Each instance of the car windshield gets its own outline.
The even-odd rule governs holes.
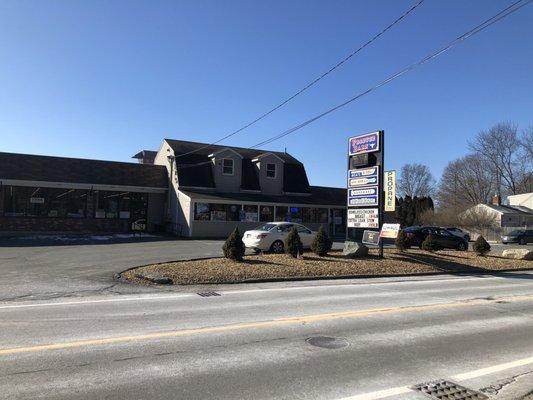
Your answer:
[[[524,233],[524,231],[520,230],[513,230],[515,231],[511,231],[508,235],[512,236],[514,235],[518,235]]]
[[[263,225],[257,228],[256,229],[256,230],[263,231],[269,231],[277,225],[275,224],[268,223],[268,224]]]

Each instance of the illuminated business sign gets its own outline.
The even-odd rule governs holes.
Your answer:
[[[349,138],[349,155],[351,156],[365,153],[369,153],[379,151],[379,137],[380,131],[367,134]]]

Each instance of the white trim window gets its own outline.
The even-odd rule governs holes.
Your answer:
[[[266,177],[268,178],[275,179],[277,175],[277,171],[276,164],[274,163],[267,163],[266,166]]]
[[[224,175],[228,175],[233,176],[234,174],[234,160],[230,158],[225,158],[223,159],[222,160],[222,174]]]

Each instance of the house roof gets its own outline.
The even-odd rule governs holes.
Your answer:
[[[213,192],[202,190],[184,190],[180,189],[180,191],[195,200],[201,200],[208,201],[212,200],[225,201],[231,203],[247,202],[285,204],[301,204],[331,206],[346,207],[346,189],[341,188],[310,186],[310,195],[268,195],[257,193],[227,193]]]
[[[142,150],[133,156],[131,157],[134,159],[142,159],[146,158],[151,159],[155,159],[155,156],[156,158],[158,152],[157,151],[147,150]]]
[[[132,186],[162,188],[167,188],[167,175],[166,168],[161,166],[109,161],[34,155],[0,152],[0,179],[55,182],[110,185],[117,186]]]
[[[288,153],[217,145],[169,139],[164,139],[173,150],[176,157],[178,179],[180,186],[199,188],[216,188],[214,180],[210,155],[228,149],[242,157],[241,189],[248,190],[260,190],[260,183],[256,166],[252,161],[262,155],[272,154],[284,161],[283,184],[283,191],[289,193],[310,193],[309,184],[305,169],[302,163]]]
[[[242,156],[243,158],[254,159],[265,153],[271,153],[277,156],[286,162],[291,163],[300,164],[302,163],[288,153],[265,150],[245,148],[232,146],[218,145],[212,145],[204,143],[186,141],[171,139],[164,139],[174,151],[175,156],[191,152],[195,152],[194,153],[181,158],[180,161],[187,163],[188,156],[195,155],[209,156],[209,155],[225,149],[230,149]]]
[[[502,205],[486,204],[484,205],[494,210],[503,214],[510,214],[529,215],[533,215],[533,210],[523,206],[514,206]]]

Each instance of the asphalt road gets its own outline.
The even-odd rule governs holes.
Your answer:
[[[80,244],[56,245],[40,240],[13,240],[0,242],[0,300],[45,299],[70,296],[86,296],[98,294],[139,293],[154,291],[154,289],[119,283],[113,279],[114,274],[129,268],[153,263],[223,255],[221,249],[223,240],[195,240],[151,239],[143,241],[134,240],[124,243],[105,242],[97,244]],[[494,251],[498,252],[511,246],[494,245]],[[334,243],[334,248],[342,248],[342,243]],[[166,288],[161,290],[175,291],[177,288]]]
[[[0,303],[0,399],[327,399],[361,400],[387,398],[396,399],[424,399],[422,395],[411,390],[408,386],[432,380],[447,378],[475,390],[481,389],[495,399],[516,399],[533,389],[533,273],[521,272],[488,276],[385,279],[286,284],[282,286],[271,284],[242,285],[220,291],[218,296],[202,297],[194,293],[169,293],[111,296],[91,296],[82,298]],[[334,340],[321,342],[340,348],[317,347],[306,339],[324,336]]]

